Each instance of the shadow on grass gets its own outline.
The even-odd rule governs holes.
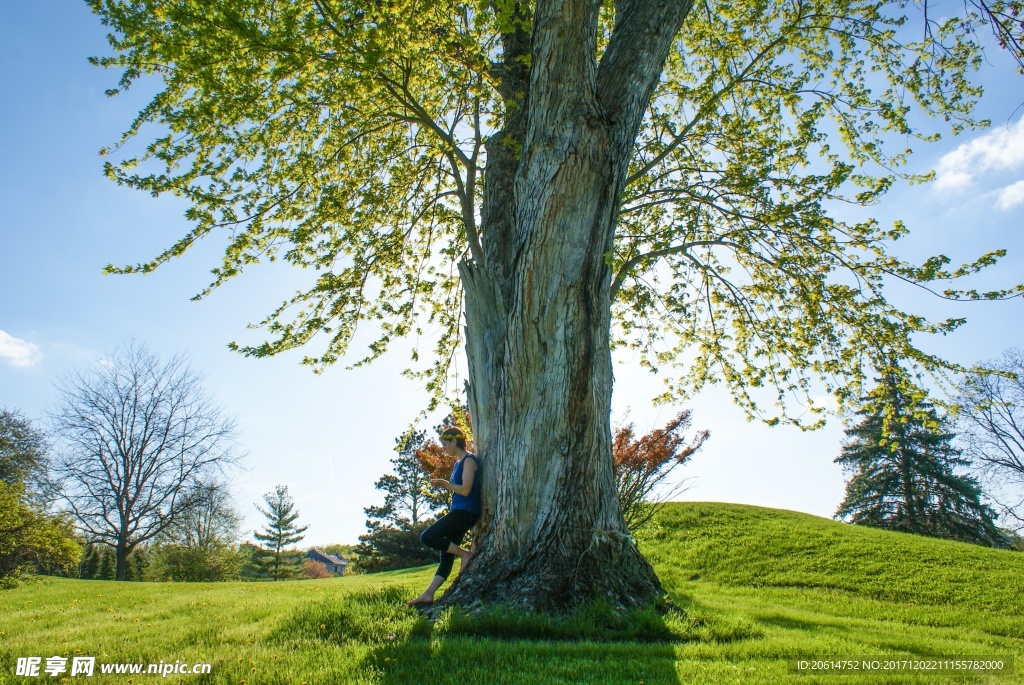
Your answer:
[[[674,644],[689,642],[725,642],[759,636],[749,623],[682,611],[637,610],[621,616],[600,603],[586,605],[564,615],[534,614],[496,607],[472,616],[456,609],[447,609],[435,623],[403,604],[410,594],[406,588],[391,586],[348,596],[340,605],[305,605],[288,618],[270,639],[276,642],[299,644],[311,640],[340,644],[356,644],[367,647],[359,668],[369,681],[397,685],[455,682],[529,682],[535,685],[595,683],[677,684]]]
[[[753,619],[758,623],[786,629],[815,632],[823,630],[833,630],[837,627],[834,622],[822,622],[808,621],[794,618],[780,614],[756,614]]]

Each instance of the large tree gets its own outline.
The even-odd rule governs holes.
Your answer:
[[[156,540],[153,576],[160,580],[205,582],[236,579],[246,558],[238,551],[241,517],[235,508],[226,483],[209,483],[201,486],[195,497],[195,504]]]
[[[264,319],[267,341],[233,347],[248,356],[267,356],[317,340],[326,342],[303,361],[319,370],[345,355],[358,323],[374,321],[380,333],[366,359],[377,358],[398,337],[436,331],[434,363],[413,369],[440,398],[461,345],[468,361],[469,402],[482,469],[481,557],[437,606],[481,600],[557,607],[601,595],[629,607],[654,599],[663,589],[631,539],[616,498],[610,420],[613,343],[635,346],[646,366],[686,370],[668,386],[667,397],[688,397],[708,383],[724,381],[750,415],[796,422],[785,410],[766,417],[751,388],[774,386],[778,399],[809,394],[817,377],[843,402],[858,397],[865,374],[883,353],[935,370],[948,366],[911,343],[913,333],[951,331],[960,320],[932,323],[887,303],[882,287],[889,276],[926,287],[992,263],[997,252],[950,271],[943,255],[914,266],[889,254],[905,227],[845,222],[830,212],[844,202],[871,205],[901,176],[907,142],[931,138],[924,112],[966,126],[979,90],[967,79],[981,59],[978,26],[991,18],[1017,57],[1020,0],[967,6],[958,14],[918,16],[916,30],[902,26],[917,5],[876,0],[770,0],[740,3],[683,0],[281,1],[89,0],[111,32],[114,55],[95,62],[122,70],[119,91],[149,75],[164,86],[128,128],[106,173],[120,184],[186,198],[191,231],[152,261],[110,272],[149,272],[213,234],[227,238],[225,255],[204,295],[257,262],[280,260],[319,272],[310,284]],[[949,291],[946,297],[997,298],[1012,294]],[[140,133],[153,141],[136,154],[127,147]]]
[[[60,404],[50,417],[57,443],[54,470],[64,498],[89,542],[105,543],[115,551],[117,581],[126,579],[128,557],[136,547],[162,534],[203,501],[206,485],[232,467],[239,457],[235,443],[236,427],[202,387],[202,379],[179,355],[163,363],[143,345],[130,343],[89,369],[66,376],[59,385]]]
[[[170,526],[161,540],[192,549],[209,551],[226,546],[234,545],[238,542],[241,517],[237,511],[226,483],[220,482],[210,482],[201,485],[194,496],[195,505],[181,516]]]

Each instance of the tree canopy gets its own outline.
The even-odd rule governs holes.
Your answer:
[[[16,584],[24,573],[39,572],[49,573],[66,572],[73,569],[79,558],[81,549],[75,537],[73,523],[70,517],[62,513],[54,515],[45,511],[39,503],[27,496],[24,483],[19,482],[12,485],[0,479],[0,588],[7,588]]]
[[[964,320],[928,321],[887,301],[884,284],[896,278],[952,299],[999,299],[1024,293],[1020,285],[983,293],[947,283],[990,265],[1004,253],[994,248],[958,267],[942,254],[915,265],[893,255],[893,244],[909,230],[902,224],[844,220],[841,206],[875,204],[896,182],[928,180],[905,170],[911,146],[937,139],[939,118],[955,133],[983,123],[971,113],[982,90],[970,80],[982,63],[984,33],[989,29],[1020,59],[1020,1],[971,3],[939,20],[923,5],[875,0],[762,0],[742,3],[621,1],[600,4],[596,39],[579,40],[596,65],[576,88],[595,90],[603,117],[614,122],[624,104],[620,80],[643,64],[644,32],[671,18],[682,21],[635,138],[613,240],[604,256],[612,274],[613,342],[636,349],[644,366],[669,371],[664,400],[683,400],[710,383],[725,382],[741,408],[768,421],[814,425],[823,408],[814,406],[808,422],[786,408],[792,397],[809,404],[812,381],[819,380],[847,406],[860,396],[866,375],[890,353],[933,373],[956,367],[916,346],[914,334],[951,332]],[[544,93],[530,92],[539,35],[558,23],[534,16],[543,3],[385,0],[368,4],[349,0],[277,1],[89,0],[111,32],[112,54],[92,61],[122,71],[117,93],[152,75],[164,85],[115,145],[105,173],[122,185],[186,198],[189,233],[150,261],[107,271],[148,273],[211,235],[227,242],[224,256],[203,296],[258,262],[281,260],[312,271],[309,287],[292,295],[260,322],[266,341],[231,345],[242,354],[261,357],[311,343],[304,362],[319,371],[346,355],[357,326],[370,321],[377,336],[359,365],[382,355],[397,337],[415,336],[411,375],[424,379],[436,400],[451,389],[463,310],[456,264],[462,259],[500,269],[497,235],[510,225],[483,197],[513,186],[514,192],[541,192],[500,165],[526,150],[524,121]],[[765,410],[756,388],[770,388],[777,408]],[[420,362],[420,338],[434,345],[431,359]],[[149,141],[141,151],[129,147],[136,137]]]
[[[6,408],[0,408],[0,481],[12,485],[23,484],[28,494],[43,503],[52,497],[53,486],[48,476],[50,462],[46,437],[42,431],[36,427],[16,410],[10,410]]]

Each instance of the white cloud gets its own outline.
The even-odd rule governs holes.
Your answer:
[[[35,365],[42,359],[42,355],[38,347],[32,343],[14,337],[0,329],[0,358],[17,368],[25,368]]]
[[[935,187],[939,190],[961,190],[971,185],[977,175],[987,171],[1000,170],[1012,170],[1024,166],[1024,117],[1011,126],[1000,126],[960,146],[940,158],[936,171]]]
[[[1006,210],[1020,204],[1024,204],[1024,180],[1015,183],[1000,190],[998,194],[998,204],[1001,209]]]
[[[940,169],[937,174],[935,184],[935,189],[946,191],[946,190],[959,191],[964,189],[971,185],[973,181],[971,174],[961,171],[954,171],[948,170],[944,171]]]

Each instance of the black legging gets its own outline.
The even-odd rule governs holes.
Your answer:
[[[422,543],[441,552],[441,559],[435,575],[447,579],[454,563],[455,555],[446,551],[450,544],[460,545],[466,532],[475,524],[479,517],[478,513],[462,509],[453,509],[422,532],[420,538]]]

